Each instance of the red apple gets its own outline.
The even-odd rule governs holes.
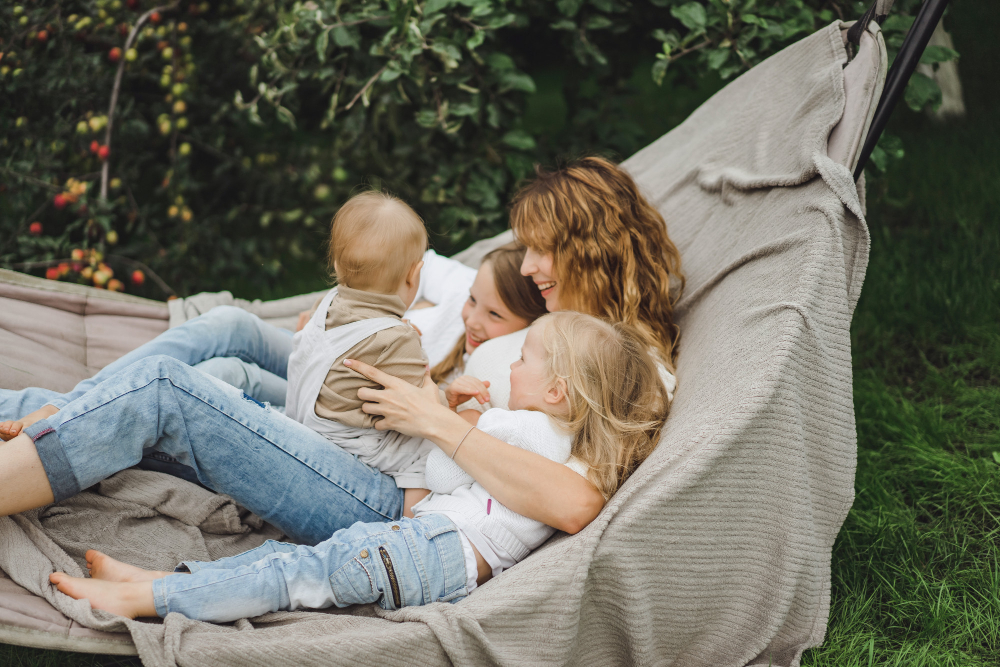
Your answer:
[[[134,285],[139,286],[143,284],[145,280],[145,276],[142,270],[138,270],[133,271],[131,275],[131,281]]]
[[[121,36],[127,36],[131,29],[128,23],[124,23],[119,24],[119,32]]]
[[[96,155],[99,150],[100,146],[100,145],[98,141],[97,140],[93,140],[90,145],[90,152]]]
[[[78,248],[76,248],[71,251],[71,258],[76,261],[80,261],[84,260],[85,256],[85,250]]]
[[[60,209],[64,208],[67,204],[67,200],[64,194],[60,193],[54,196],[53,202],[56,208]]]
[[[108,53],[109,60],[113,63],[117,63],[121,59],[122,53],[122,49],[118,47],[113,47]]]
[[[135,10],[139,5],[139,1],[137,0],[126,0],[126,3],[129,8]]]
[[[109,147],[106,145],[101,145],[98,150],[97,155],[102,161],[106,161],[109,157],[110,151]]]
[[[124,291],[124,284],[120,280],[116,279],[110,279],[107,284],[107,290],[115,292],[120,292]]]
[[[162,50],[169,46],[169,42],[164,40],[160,40],[157,44],[157,47],[158,51],[164,51]]]
[[[43,231],[43,227],[41,222],[36,221],[29,224],[29,231],[31,235],[37,236],[41,235]]]
[[[38,41],[43,43],[47,41],[49,34],[47,30],[41,30],[37,33],[36,38]]]
[[[70,263],[63,262],[57,266],[58,272],[60,276],[67,274],[71,270]]]
[[[58,267],[49,267],[46,271],[46,278],[50,280],[57,280],[59,277]]]
[[[158,23],[160,22],[162,18],[160,13],[158,12],[154,12],[150,15],[149,20],[154,23]]]

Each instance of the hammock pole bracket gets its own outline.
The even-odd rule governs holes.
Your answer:
[[[897,103],[903,95],[908,82],[918,63],[920,58],[944,12],[949,0],[924,0],[918,13],[888,73],[883,91],[864,142],[854,174],[855,182],[859,179],[867,162]],[[870,20],[875,4],[865,15]]]

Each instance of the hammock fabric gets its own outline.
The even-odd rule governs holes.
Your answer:
[[[369,605],[336,613],[279,613],[217,627],[172,614],[160,623],[125,621],[55,592],[46,577],[55,568],[78,573],[84,548],[98,547],[138,565],[162,569],[183,558],[218,557],[260,543],[274,531],[227,500],[165,475],[131,469],[59,505],[0,520],[0,567],[11,579],[0,582],[0,641],[81,651],[138,653],[147,665],[477,664],[667,664],[691,666],[797,665],[804,650],[822,642],[829,613],[831,547],[853,501],[856,449],[849,328],[867,265],[869,244],[861,193],[851,174],[885,75],[885,50],[876,23],[871,22],[855,60],[845,70],[844,24],[835,23],[779,53],[727,86],[677,128],[623,163],[663,214],[682,254],[688,287],[676,310],[682,333],[676,398],[659,447],[588,527],[575,536],[558,535],[521,563],[455,605],[442,603],[388,613]],[[0,279],[1,387],[40,385],[60,390],[166,327],[170,316],[165,305],[5,273]],[[250,305],[273,317],[287,317],[305,306],[292,302]],[[471,262],[499,239],[472,248],[465,256]]]

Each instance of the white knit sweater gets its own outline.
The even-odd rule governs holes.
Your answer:
[[[434,492],[412,508],[416,517],[432,513],[450,516],[467,536],[498,574],[496,563],[504,561],[503,555],[509,555],[513,562],[520,561],[552,535],[555,529],[513,512],[499,503],[441,450],[435,449],[428,458],[426,468],[427,486]],[[480,417],[477,428],[488,434],[514,446],[534,452],[559,463],[566,463],[570,458],[572,438],[544,413],[524,410],[512,411],[491,408]],[[576,461],[568,466],[581,474],[586,474],[586,466]],[[500,555],[499,560],[490,557],[494,554]]]

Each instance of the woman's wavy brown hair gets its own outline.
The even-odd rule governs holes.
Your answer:
[[[614,163],[602,157],[591,156],[577,160],[557,170],[548,171],[536,166],[536,177],[520,189],[513,200],[510,222],[517,240],[536,251],[553,255],[556,277],[561,286],[559,294],[561,308],[587,313],[614,322],[624,322],[637,328],[658,351],[664,365],[672,371],[680,332],[673,320],[673,308],[684,286],[679,252],[668,236],[664,218],[644,198],[630,175]]]

